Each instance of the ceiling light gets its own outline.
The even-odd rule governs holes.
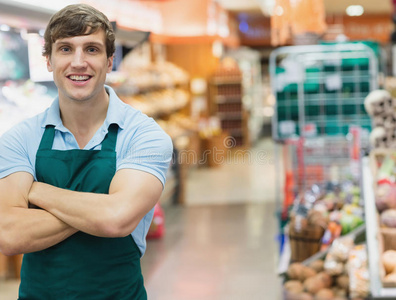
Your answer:
[[[275,9],[275,15],[280,16],[282,16],[284,12],[284,10],[282,6],[277,6]]]
[[[10,27],[8,25],[4,24],[0,25],[0,30],[3,31],[10,31]]]
[[[21,38],[27,41],[28,39],[28,33],[27,29],[23,28],[20,30],[20,34]]]
[[[364,9],[363,6],[359,5],[351,5],[346,8],[346,12],[348,16],[360,16],[364,13]]]

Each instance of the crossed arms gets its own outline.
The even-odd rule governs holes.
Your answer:
[[[142,218],[154,207],[162,192],[162,183],[153,175],[142,171],[131,169],[120,169],[115,175],[110,185],[109,194],[102,194],[78,192],[58,188],[44,183],[34,182],[32,174],[24,172],[16,172],[0,180],[0,252],[6,255],[12,255],[37,251],[45,249],[54,245],[69,237],[78,231],[102,237],[122,237],[131,233],[136,227]],[[28,203],[37,205],[43,209],[28,209]]]

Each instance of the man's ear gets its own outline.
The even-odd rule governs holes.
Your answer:
[[[112,57],[107,58],[108,62],[108,66],[107,73],[110,73],[112,71],[113,65],[114,55],[110,56]]]
[[[50,72],[54,71],[53,70],[50,59],[50,56],[48,55],[44,58],[46,58],[47,70]]]

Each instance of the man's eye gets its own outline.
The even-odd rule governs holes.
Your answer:
[[[68,47],[61,47],[60,50],[62,52],[69,52],[70,50],[70,48]]]
[[[87,49],[88,52],[93,53],[98,52],[98,50],[96,48],[92,47],[91,47]]]

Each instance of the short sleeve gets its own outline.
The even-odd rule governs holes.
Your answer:
[[[147,172],[157,177],[161,182],[163,186],[165,186],[166,178],[166,174],[172,158],[173,148],[172,140],[154,120],[148,117],[145,121],[141,122],[137,128],[133,132],[132,136],[126,139],[125,145],[117,161],[117,170],[128,168],[135,169]],[[126,132],[126,136],[130,135]]]
[[[28,138],[29,134],[27,132],[28,127],[25,123],[20,123],[5,133],[0,137],[0,178],[3,178],[13,173],[22,171],[27,172],[35,176],[34,168],[29,157],[27,146],[28,144]]]

